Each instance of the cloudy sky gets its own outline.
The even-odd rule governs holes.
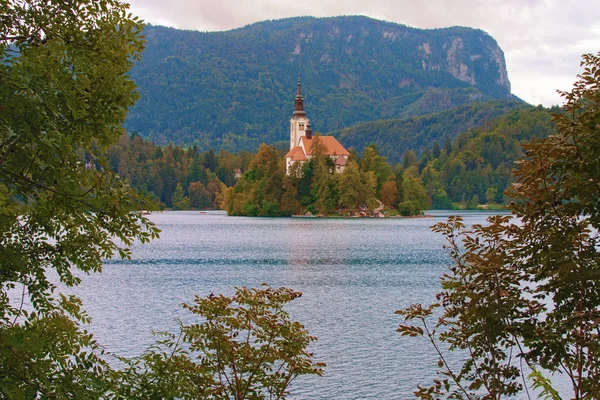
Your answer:
[[[548,106],[562,103],[556,89],[569,91],[579,70],[580,55],[584,53],[598,53],[600,49],[600,1],[596,0],[351,0],[334,1],[322,0],[129,0],[132,12],[152,24],[204,31],[228,30],[263,20],[307,15],[321,17],[344,15],[364,15],[374,18],[403,24],[419,28],[435,28],[459,25],[483,29],[494,37],[504,51],[513,93],[529,103]]]

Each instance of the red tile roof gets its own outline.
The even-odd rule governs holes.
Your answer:
[[[293,161],[306,161],[307,159],[302,148],[300,146],[296,146],[290,150],[285,156],[286,158],[291,157]]]
[[[339,166],[343,166],[347,165],[347,159],[344,157],[337,157],[334,163],[334,165]]]
[[[339,143],[335,137],[331,136],[319,136],[322,143],[326,149],[325,154],[328,155],[350,155],[350,153]],[[306,150],[307,155],[312,155],[312,145],[314,138],[309,139],[304,136],[301,139],[303,143]]]

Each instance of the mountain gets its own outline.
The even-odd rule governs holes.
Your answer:
[[[503,194],[513,180],[511,172],[516,166],[515,161],[527,157],[521,145],[532,140],[545,138],[557,132],[551,115],[562,111],[558,108],[546,109],[540,106],[517,109],[509,112],[502,117],[491,120],[479,127],[460,133],[455,139],[450,151],[424,151],[419,164],[420,175],[429,195],[433,198],[438,189],[442,188],[453,202],[470,201],[475,205],[480,202],[503,202],[508,200]]]
[[[362,153],[365,147],[371,144],[375,144],[382,155],[387,157],[390,162],[399,162],[405,150],[413,150],[419,155],[424,148],[431,148],[434,142],[443,145],[446,139],[453,141],[458,135],[471,129],[481,127],[495,119],[517,109],[526,109],[532,107],[520,101],[514,100],[495,100],[486,102],[474,102],[446,110],[422,116],[399,119],[373,121],[355,125],[351,127],[330,133],[347,147]]]
[[[139,87],[140,99],[127,116],[126,127],[152,139],[156,143],[197,144],[199,148],[256,149],[261,142],[270,143],[287,139],[297,77],[301,77],[306,109],[315,131],[327,132],[374,120],[404,118],[432,113],[471,102],[498,99],[513,100],[502,51],[494,39],[483,31],[464,27],[424,30],[358,16],[326,18],[303,17],[261,22],[227,32],[199,32],[147,25],[145,32],[147,43],[142,60],[134,64],[131,75]]]

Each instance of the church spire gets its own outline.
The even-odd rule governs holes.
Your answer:
[[[301,92],[300,76],[299,78],[298,76],[297,93],[295,99],[295,106],[293,115],[306,115],[303,104],[303,98]]]

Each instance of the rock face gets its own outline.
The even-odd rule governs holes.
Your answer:
[[[466,47],[462,37],[458,36],[449,37],[440,49],[435,49],[439,54],[446,55],[445,59],[441,60],[436,56],[437,62],[430,59],[435,58],[431,43],[426,42],[422,43],[418,48],[421,54],[422,66],[424,70],[446,71],[456,78],[471,85],[476,86],[481,82],[486,86],[490,85],[489,79],[494,77],[497,72],[497,77],[494,81],[499,90],[504,89],[510,94],[510,83],[508,79],[504,55],[502,51],[495,42],[483,34],[480,38],[482,44],[474,53],[472,48]],[[476,71],[483,65],[483,70]]]
[[[162,143],[171,141],[234,150],[256,148],[260,142],[272,142],[285,139],[288,116],[292,107],[295,83],[299,75],[302,79],[307,107],[311,114],[314,129],[323,133],[370,120],[408,117],[438,111],[473,101],[512,98],[503,53],[494,39],[483,31],[463,27],[423,30],[363,17],[312,18],[303,17],[261,22],[231,31],[206,33],[151,26],[146,27],[147,46],[143,60],[135,65],[132,75],[139,87],[141,98],[128,117],[127,127]]]

